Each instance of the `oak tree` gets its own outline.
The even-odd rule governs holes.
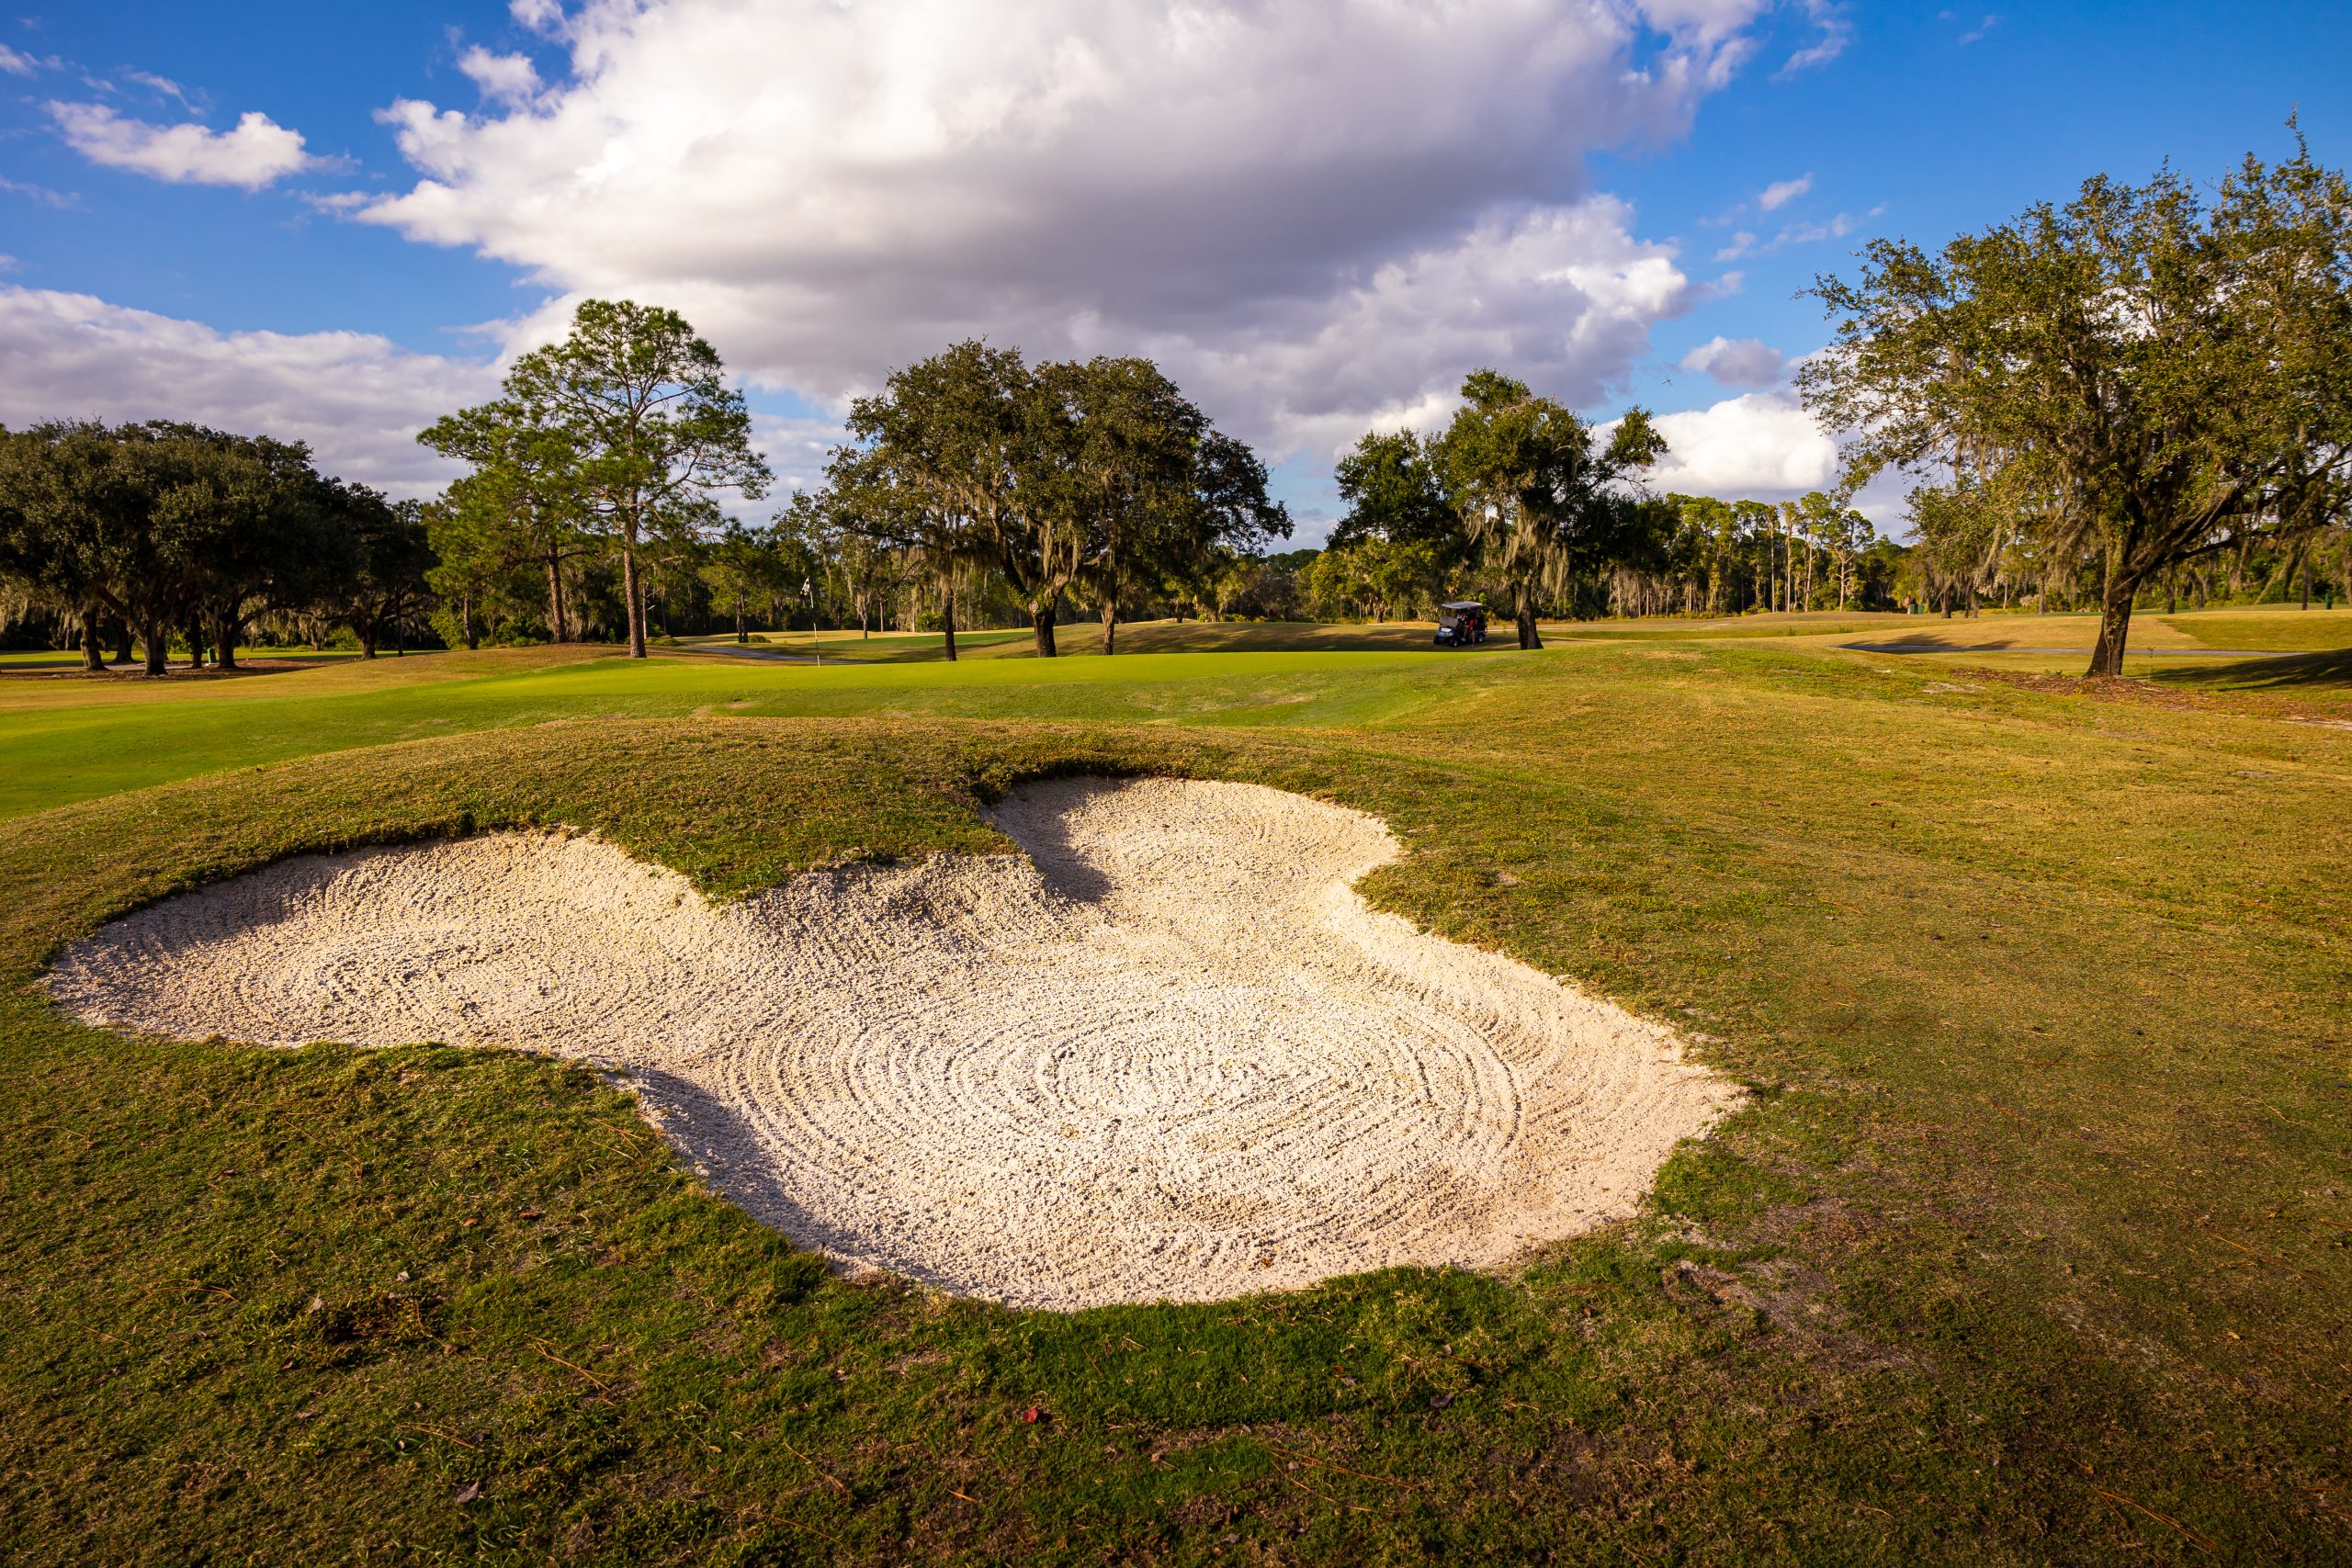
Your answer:
[[[2180,563],[2308,536],[2341,510],[2352,452],[2352,191],[2302,151],[2275,166],[2250,157],[2209,197],[2171,169],[2137,186],[2098,175],[2064,206],[2048,203],[1931,253],[1905,241],[1872,242],[1857,278],[1819,277],[1814,290],[1836,322],[1834,344],[1798,372],[1804,400],[1826,426],[1845,432],[1849,486],[1891,468],[1958,483],[2002,481],[2046,499],[2027,521],[2053,553],[2092,558],[2100,587],[2101,624],[2089,673],[2120,674],[2134,597]]]
[[[1546,596],[1557,594],[1581,571],[1606,562],[1633,521],[1620,482],[1633,479],[1665,455],[1666,444],[1643,409],[1629,409],[1605,444],[1584,420],[1554,400],[1535,395],[1526,384],[1489,369],[1474,371],[1462,386],[1463,405],[1434,446],[1449,500],[1487,572],[1503,589],[1522,649],[1541,648],[1536,616]]]

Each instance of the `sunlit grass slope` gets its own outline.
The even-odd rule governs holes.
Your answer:
[[[2178,709],[1953,679],[1950,665],[1753,639],[1567,647],[1537,657],[1276,652],[808,670],[692,659],[283,675],[71,709],[14,707],[0,730],[17,815],[0,838],[0,1557],[14,1562],[2341,1562],[2352,1550],[2344,1429],[2352,1410],[2352,735],[2296,722],[2260,694]],[[300,850],[541,822],[592,828],[726,896],[817,863],[1000,847],[977,807],[1020,776],[1154,769],[1270,782],[1383,813],[1411,854],[1365,885],[1383,904],[1683,1023],[1756,1099],[1717,1138],[1676,1158],[1644,1222],[1543,1254],[1523,1275],[1398,1271],[1231,1305],[1030,1315],[839,1278],[698,1187],[618,1096],[576,1068],[489,1052],[133,1043],[64,1022],[27,983],[56,944],[141,901]]]
[[[528,650],[424,657],[209,682],[47,682],[0,689],[0,816],[200,774],[221,773],[314,752],[569,718],[729,714],[917,712],[978,716],[1043,716],[1206,723],[1356,723],[1444,699],[1464,676],[1500,667],[1442,654],[1272,652],[1217,656],[1148,654],[1089,660],[798,665],[700,656],[628,661],[602,649]]]
[[[1662,681],[1679,661],[1746,649],[1951,679],[1955,666],[2075,671],[2078,657],[2010,653],[2007,648],[2062,647],[2080,618],[1986,616],[1973,622],[1894,616],[1908,644],[1943,637],[1952,654],[1869,654],[1846,645],[1888,639],[1878,624],[1821,615],[1705,622],[1581,623],[1550,629],[1551,648],[1526,657],[1500,638],[1472,651],[1429,649],[1424,627],[1332,627],[1158,622],[1129,628],[1115,658],[1031,659],[1027,633],[1001,634],[952,666],[936,659],[937,638],[871,639],[870,659],[842,660],[837,650],[866,639],[828,639],[832,660],[822,665],[744,659],[685,647],[635,664],[599,648],[529,649],[387,659],[232,680],[42,679],[0,682],[0,816],[323,751],[569,718],[882,714],[1230,726],[1387,726],[1417,715],[1458,718],[1487,687],[1542,683],[1558,660],[1638,660],[1625,668]],[[2147,666],[2187,686],[2258,691],[2324,705],[2352,691],[2341,661],[2320,655],[2298,661],[2215,660]],[[2352,647],[2352,615],[2316,613],[2307,641],[2335,626]],[[1068,647],[1089,646],[1086,627],[1065,628]],[[2181,646],[2202,649],[2183,631],[2156,627]]]

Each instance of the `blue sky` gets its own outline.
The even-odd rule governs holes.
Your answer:
[[[1370,423],[1430,423],[1472,363],[1499,363],[1602,417],[1637,400],[1671,415],[1681,484],[1771,497],[1826,479],[1826,445],[1789,400],[1781,368],[1822,342],[1819,310],[1796,292],[1876,233],[1938,242],[2106,171],[2136,179],[2165,161],[2211,179],[2248,151],[2283,155],[2292,110],[2323,162],[2352,162],[2345,11],[2318,4],[2069,6],[2018,12],[1723,0],[1577,7],[1500,3],[1440,39],[1385,36],[1352,0],[1297,4],[1282,26],[1238,25],[1178,65],[1164,8],[1146,3],[1008,6],[980,33],[940,4],[869,5],[849,24],[813,0],[197,6],[100,2],[0,21],[0,346],[14,363],[0,416],[176,414],[303,436],[345,471],[407,491],[438,478],[407,431],[495,380],[495,358],[556,330],[570,299],[615,291],[680,304],[746,375],[784,470],[808,472],[842,399],[909,357],[972,332],[1043,353],[1145,352],[1160,358],[1221,423],[1284,457],[1281,484],[1305,518],[1327,512],[1330,450]],[[255,116],[251,145],[185,141]]]

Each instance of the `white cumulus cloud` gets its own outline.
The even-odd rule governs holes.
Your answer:
[[[414,442],[415,432],[440,414],[494,394],[499,373],[489,364],[404,351],[380,336],[354,333],[223,333],[198,323],[121,307],[85,295],[0,286],[0,357],[11,369],[0,381],[0,423],[16,427],[51,418],[173,419],[310,443],[322,468],[405,496],[435,491],[456,471]]]
[[[1703,373],[1724,385],[1748,388],[1762,388],[1777,385],[1786,373],[1787,360],[1779,351],[1757,340],[1731,340],[1719,335],[1688,352],[1679,362],[1682,368]]]
[[[1810,491],[1830,489],[1838,476],[1837,446],[1791,394],[1761,390],[1724,400],[1705,409],[1659,415],[1655,422],[1669,445],[1668,457],[1648,476],[1649,488],[1659,493],[1707,494],[1724,499],[1785,500]]]
[[[539,83],[536,68],[529,57],[519,54],[496,54],[479,45],[468,49],[458,61],[459,70],[473,82],[485,98],[499,103],[526,104],[537,93]]]
[[[1627,209],[1612,197],[1594,197],[1576,205],[1485,221],[1461,239],[1398,258],[1353,281],[1338,298],[1317,299],[1275,329],[1227,346],[1174,333],[1142,338],[1143,351],[1189,368],[1186,383],[1209,409],[1249,409],[1296,447],[1330,453],[1351,444],[1369,423],[1386,428],[1425,423],[1452,407],[1464,373],[1478,366],[1504,367],[1579,404],[1600,400],[1608,376],[1642,354],[1652,321],[1683,308],[1691,288],[1666,250],[1630,236]],[[1113,351],[1085,332],[1072,346],[1080,353]]]
[[[1646,0],[1641,8],[1650,24],[1665,31],[1694,34],[1712,39],[1736,33],[1770,7],[1770,0]]]
[[[28,77],[33,75],[39,67],[39,62],[32,58],[5,45],[0,45],[0,73]]]
[[[564,15],[559,0],[510,0],[510,13],[517,23],[535,31],[552,33],[560,30]]]
[[[416,444],[415,434],[441,415],[495,396],[503,364],[405,350],[378,335],[356,333],[224,333],[197,322],[123,307],[85,295],[0,285],[0,357],[13,373],[0,379],[0,423],[16,428],[51,418],[100,418],[113,423],[166,418],[310,444],[322,470],[378,487],[397,497],[430,495],[463,471]],[[846,434],[836,420],[753,413],[752,443],[769,459],[782,491],[821,484],[825,459]],[[766,516],[774,500],[732,507],[746,516]]]
[[[820,490],[825,482],[825,469],[833,449],[848,438],[847,430],[838,422],[819,418],[790,418],[755,412],[752,420],[751,444],[765,457],[775,479],[770,497],[764,502],[733,504],[732,509],[748,516],[764,516],[786,502],[794,490]]]
[[[1654,0],[1643,8],[1514,0],[1443,12],[1376,0],[1048,0],[1006,8],[924,0],[840,6],[826,0],[591,0],[573,9],[516,0],[515,17],[569,47],[569,66],[524,101],[471,114],[409,100],[385,111],[417,182],[359,213],[422,242],[471,248],[518,265],[556,297],[518,335],[545,336],[582,296],[623,295],[682,309],[754,383],[834,402],[898,366],[972,333],[1037,354],[1151,352],[1229,429],[1281,450],[1298,450],[1443,400],[1471,366],[1491,363],[1591,401],[1644,351],[1649,327],[1690,300],[1671,251],[1637,239],[1629,209],[1584,187],[1584,152],[1677,134],[1736,56],[1764,0]]]
[[[256,189],[312,164],[301,135],[258,112],[246,112],[232,130],[220,133],[196,122],[162,126],[119,116],[104,104],[51,102],[46,107],[71,146],[94,163],[140,173],[169,182],[221,185]]]
[[[1809,191],[1814,184],[1813,175],[1808,174],[1796,178],[1774,182],[1766,187],[1758,197],[1758,205],[1763,211],[1772,211]]]

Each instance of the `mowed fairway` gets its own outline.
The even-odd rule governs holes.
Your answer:
[[[2352,1553],[2352,724],[2335,641],[2263,612],[2206,648],[2286,649],[2301,664],[2085,693],[1969,673],[1985,656],[1852,653],[1895,616],[1603,628],[1544,651],[1245,650],[808,667],[687,653],[639,664],[537,651],[434,656],[208,683],[0,685],[0,1200],[10,1217],[0,1263],[0,1558],[99,1562],[372,1560],[781,1562],[838,1561],[2335,1562]],[[724,897],[819,865],[1006,847],[978,809],[1023,777],[1164,772],[1274,784],[1381,814],[1409,852],[1363,885],[1374,902],[1679,1024],[1753,1101],[1668,1165],[1645,1217],[1496,1275],[1404,1269],[1225,1304],[1026,1314],[837,1275],[707,1191],[616,1091],[577,1066],[484,1051],[134,1043],[63,1020],[36,984],[57,947],[133,906],[300,851],[551,822],[594,829]]]

